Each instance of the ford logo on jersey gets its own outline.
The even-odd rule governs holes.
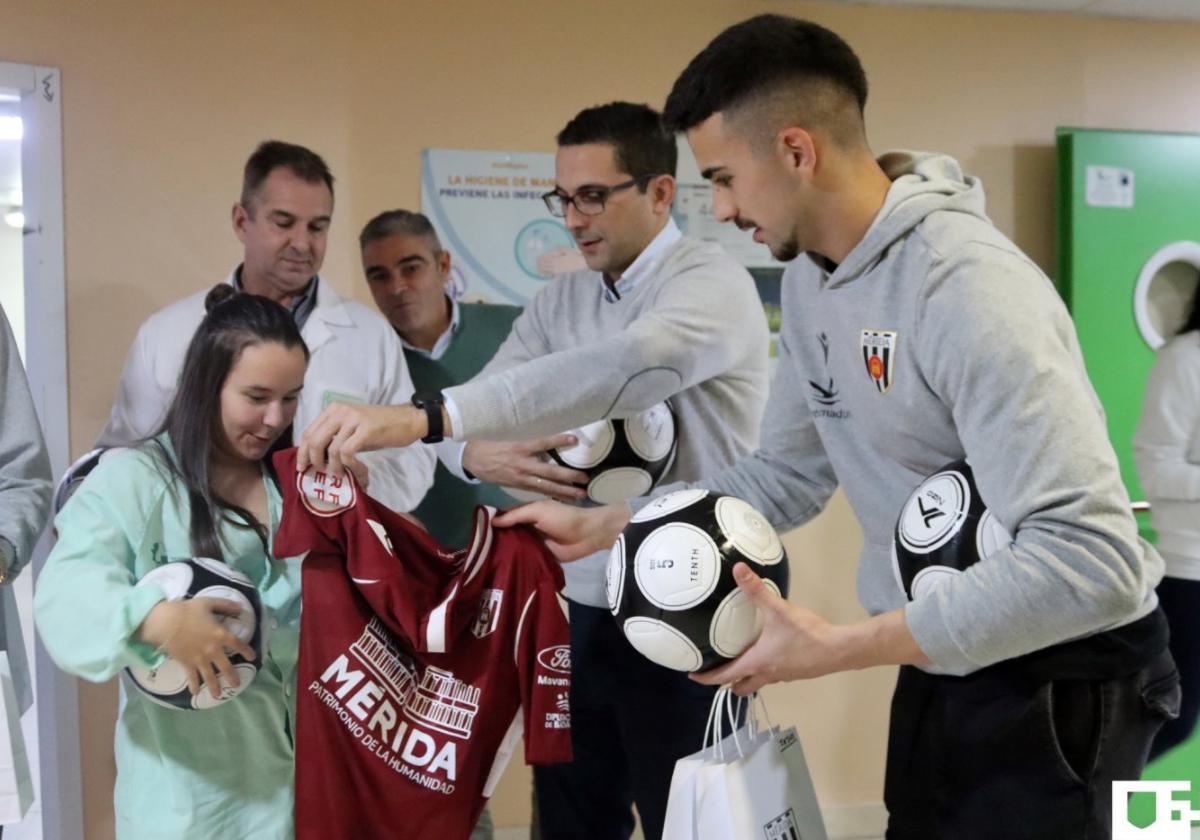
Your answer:
[[[558,645],[541,650],[537,656],[537,660],[542,666],[551,671],[566,674],[570,674],[571,659],[569,645]]]

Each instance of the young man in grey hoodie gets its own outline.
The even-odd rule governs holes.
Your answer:
[[[685,132],[702,171],[714,185],[714,213],[747,229],[790,265],[784,280],[780,362],[756,453],[696,484],[751,501],[779,527],[799,526],[817,514],[840,483],[865,531],[857,591],[872,618],[840,627],[774,595],[743,565],[734,574],[766,616],[760,639],[736,661],[699,678],[747,693],[771,683],[885,664],[902,665],[893,701],[885,794],[891,838],[1073,838],[1109,836],[1112,780],[1139,778],[1153,734],[1178,706],[1178,682],[1153,588],[1162,574],[1162,559],[1139,539],[1098,402],[1087,378],[1070,317],[1046,276],[986,219],[981,185],[946,156],[892,152],[877,160],[867,146],[863,118],[867,81],[856,55],[837,35],[810,22],[766,14],[727,29],[693,60],[674,86],[664,112],[669,126]],[[908,493],[930,473],[963,456],[970,461],[982,498],[1016,540],[922,597],[909,601],[893,576],[889,554],[897,516]],[[564,560],[611,544],[631,515],[628,505],[580,512],[545,502],[514,510],[504,521],[536,523]],[[891,364],[872,367],[870,347],[883,340]]]

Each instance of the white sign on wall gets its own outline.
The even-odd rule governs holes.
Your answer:
[[[430,218],[445,248],[452,253],[454,295],[461,299],[523,305],[554,276],[580,270],[586,267],[563,220],[549,215],[541,196],[554,188],[554,153],[427,149],[422,152],[421,211]],[[713,213],[711,185],[702,179],[686,142],[679,140],[678,189],[672,214],[684,234],[717,244],[754,273],[767,306],[778,303],[778,275],[784,266],[772,258],[768,249],[730,222],[718,222]]]
[[[1085,201],[1088,206],[1120,208],[1128,209],[1134,207],[1134,192],[1135,176],[1133,170],[1119,167],[1089,165],[1086,169],[1086,182]]]
[[[425,149],[422,153],[421,210],[431,221],[443,245],[452,255],[455,296],[467,300],[524,305],[552,276],[585,268],[583,260],[562,220],[551,216],[540,196],[554,188],[554,154],[538,153]]]

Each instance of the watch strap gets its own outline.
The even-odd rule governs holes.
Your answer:
[[[444,438],[444,422],[443,415],[444,397],[441,392],[420,392],[413,394],[412,403],[426,413],[428,430],[426,435],[421,438],[422,442],[428,444],[440,443]]]

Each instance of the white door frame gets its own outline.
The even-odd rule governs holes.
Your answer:
[[[26,219],[23,242],[27,375],[47,444],[55,477],[64,474],[70,459],[67,382],[61,83],[58,68],[0,62],[0,86],[19,91],[24,131],[21,149],[23,208]],[[76,680],[57,669],[38,639],[35,660],[39,744],[29,746],[39,753],[43,840],[72,840],[83,837],[78,694]],[[49,539],[45,534],[32,561],[35,583],[45,559]]]

